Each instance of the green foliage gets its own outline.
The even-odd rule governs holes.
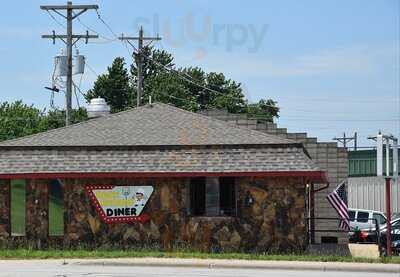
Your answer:
[[[248,104],[247,109],[247,114],[248,114],[255,117],[260,119],[264,119],[266,121],[273,121],[273,117],[279,117],[279,113],[280,109],[275,105],[278,103],[270,99],[266,100],[265,99],[261,99],[258,103],[254,104]]]
[[[37,133],[65,126],[65,111],[57,110],[53,110],[46,113],[45,110],[40,110],[31,105],[31,106],[23,104],[21,100],[10,103],[8,102],[0,103],[0,141],[12,139]],[[81,122],[87,119],[87,114],[85,109],[81,108],[77,110],[73,110],[71,117],[73,123]]]
[[[143,64],[144,94],[140,100],[146,103],[151,95],[153,101],[169,103],[181,108],[195,112],[204,109],[225,109],[232,113],[244,113],[262,118],[267,121],[272,121],[274,117],[278,117],[279,109],[276,105],[276,102],[270,99],[266,100],[262,99],[259,103],[249,104],[244,95],[242,85],[232,80],[225,77],[223,73],[210,72],[208,73],[198,67],[194,67],[176,68],[173,62],[173,56],[169,53],[163,50],[157,50],[150,47],[145,47],[142,54]],[[116,58],[108,69],[108,73],[100,76],[96,81],[93,89],[89,90],[86,97],[87,101],[95,97],[103,97],[111,107],[112,113],[132,107],[135,102],[131,100],[136,98],[137,67],[135,62],[130,66],[130,75],[126,70],[123,58]]]
[[[5,102],[0,104],[0,141],[28,135],[38,132],[46,130],[46,127],[42,120],[43,111],[33,107],[22,103],[22,101],[17,101],[12,103]]]
[[[111,112],[118,112],[123,110],[129,107],[132,103],[132,99],[136,97],[133,90],[130,85],[130,77],[128,71],[125,67],[125,62],[123,58],[116,58],[113,62],[111,66],[107,68],[107,73],[100,75],[97,80],[96,80],[92,89],[88,91],[85,97],[88,102],[93,98],[100,97],[104,98],[111,108]]]

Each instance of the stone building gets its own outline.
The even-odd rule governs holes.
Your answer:
[[[168,105],[156,103],[116,114],[94,119],[67,127],[0,143],[0,241],[4,245],[28,244],[42,249],[51,244],[73,247],[79,245],[90,247],[118,247],[127,248],[146,246],[168,249],[172,247],[184,247],[210,251],[290,251],[304,249],[309,241],[307,224],[309,189],[313,184],[327,184],[324,172],[314,164],[303,144],[289,139],[242,127],[210,117],[185,111]],[[15,187],[16,180],[23,181],[23,197],[19,196]],[[60,223],[62,230],[54,231],[54,222]],[[22,205],[16,205],[14,201],[21,201]],[[18,215],[24,219],[18,221]]]
[[[231,114],[223,110],[205,110],[202,114],[237,125],[238,126],[277,136],[281,138],[288,139],[302,144],[314,162],[316,166],[325,172],[329,185],[317,183],[312,184],[314,193],[311,193],[310,202],[314,202],[309,212],[311,217],[317,218],[314,220],[309,220],[315,231],[311,233],[311,243],[320,244],[328,243],[333,247],[332,243],[336,243],[346,248],[348,243],[348,233],[338,228],[338,220],[334,220],[339,216],[329,203],[326,197],[330,193],[343,181],[347,181],[349,176],[348,167],[348,153],[346,148],[338,146],[336,142],[324,142],[318,141],[316,137],[311,137],[306,133],[291,133],[285,128],[278,127],[276,123],[268,122],[242,114]]]

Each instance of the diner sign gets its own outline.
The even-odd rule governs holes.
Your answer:
[[[144,223],[150,219],[149,215],[141,213],[154,190],[152,186],[126,186],[104,185],[86,185],[86,191],[92,202],[95,206],[97,212],[103,221],[108,224],[115,223],[139,222]]]

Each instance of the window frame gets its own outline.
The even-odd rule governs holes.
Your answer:
[[[378,220],[379,225],[383,225],[387,223],[387,220],[382,214],[378,213],[373,213],[372,216],[372,218]],[[383,221],[385,222],[381,223],[382,220],[381,219],[385,220]],[[375,217],[379,217],[380,218],[379,220]],[[375,222],[376,221],[372,222],[375,223]]]
[[[27,233],[27,212],[26,214],[27,208],[27,180],[23,179],[11,179],[9,185],[10,185],[9,200],[10,205],[9,210],[9,231],[10,229],[9,236],[12,237],[26,237]],[[16,183],[13,182],[18,182],[22,181],[23,183],[23,193],[22,197],[23,201],[23,208],[22,212],[23,218],[22,223],[23,221],[23,233],[15,233],[13,229],[14,223],[13,225],[15,213],[13,211],[13,187]]]
[[[219,181],[217,182],[218,188],[218,215],[207,214],[207,205],[206,201],[207,193],[207,177],[194,177],[188,178],[187,185],[188,191],[188,195],[187,216],[195,218],[214,218],[218,219],[229,218],[234,218],[238,216],[237,193],[237,178],[233,177],[227,177],[219,176],[215,178]],[[233,178],[233,190],[232,192],[234,196],[232,200],[232,206],[234,211],[231,215],[225,214],[221,215],[221,202],[220,185],[221,187],[220,179],[223,178]],[[204,210],[203,214],[193,214],[193,197],[192,186],[196,184],[192,184],[192,180],[197,179],[201,179],[199,178],[203,178],[204,182]]]
[[[362,223],[368,223],[370,219],[370,213],[368,212],[361,211],[357,211],[357,219],[356,217],[357,222]],[[367,214],[367,217],[365,218],[359,218],[360,213],[363,214]],[[362,220],[364,221],[359,221]]]
[[[64,218],[65,210],[65,184],[59,179],[50,179],[47,184],[48,188],[48,213],[48,237],[64,237],[65,235],[65,216]],[[51,234],[51,228],[50,224],[51,226],[50,220],[51,222],[50,209],[50,201],[51,203],[50,196],[51,198],[50,192],[53,180],[54,181],[56,181],[60,183],[61,184],[62,194],[62,206],[61,204],[62,210],[62,217],[63,227],[62,234]]]
[[[355,222],[357,218],[356,217],[356,211],[352,210],[348,210],[348,213],[349,219],[351,222]],[[354,213],[353,217],[349,215],[351,214],[349,213]]]

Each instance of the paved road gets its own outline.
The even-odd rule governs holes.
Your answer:
[[[112,277],[110,276],[121,277],[133,276],[138,277],[151,277],[168,276],[179,277],[203,277],[207,276],[214,277],[259,277],[263,276],[274,277],[303,277],[363,277],[370,277],[374,276],[385,277],[396,277],[400,274],[380,273],[321,271],[282,270],[250,269],[203,268],[177,267],[154,267],[132,266],[120,266],[112,265],[108,266],[98,265],[83,265],[75,262],[64,264],[60,262],[44,261],[1,261],[0,266],[0,277],[7,276],[17,277],[21,276],[38,277],[68,277],[87,276]]]

